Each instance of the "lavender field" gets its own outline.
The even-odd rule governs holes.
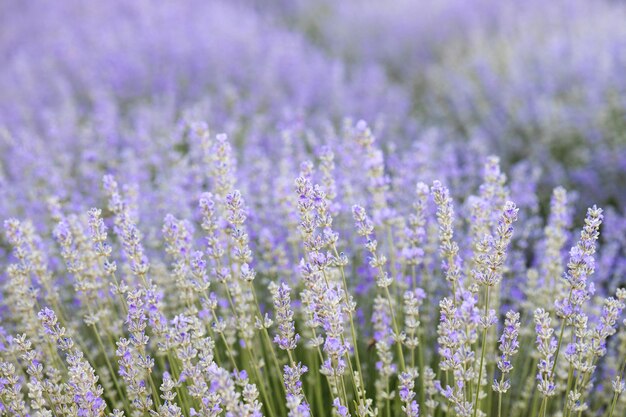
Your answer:
[[[0,2],[0,343],[0,416],[33,417],[591,417],[626,417],[626,25],[626,2],[618,0],[106,0],[5,0]]]

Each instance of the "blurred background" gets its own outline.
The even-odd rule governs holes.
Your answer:
[[[293,159],[338,134],[346,118],[368,120],[389,158],[389,170],[413,165],[427,181],[439,177],[461,196],[476,183],[468,172],[479,172],[485,156],[496,154],[517,188],[538,191],[537,209],[544,212],[553,186],[561,184],[575,192],[579,210],[594,203],[620,211],[626,201],[626,10],[623,2],[606,0],[391,0],[161,1],[3,0],[0,4],[0,211],[3,215],[37,216],[50,192],[80,207],[98,203],[97,190],[104,172],[120,175],[126,182],[139,184],[143,204],[152,211],[172,204],[171,188],[185,189],[189,171],[180,170],[191,153],[184,129],[190,121],[205,120],[214,132],[226,131],[237,146],[242,175],[267,172],[265,162],[284,158],[285,137],[294,142]],[[257,176],[262,183],[270,174]]]

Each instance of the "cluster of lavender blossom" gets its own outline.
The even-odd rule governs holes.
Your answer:
[[[624,45],[626,10],[621,2],[512,0],[362,1],[150,0],[93,2],[32,0],[0,3],[0,55],[5,61],[0,77],[0,250],[0,416],[35,417],[251,417],[312,416],[543,417],[622,416],[626,414],[626,284],[626,215],[622,178],[626,173]]]
[[[573,233],[570,194],[561,187],[554,189],[548,218],[541,233],[542,219],[525,205],[519,207],[495,156],[485,160],[479,186],[463,201],[455,202],[445,184],[436,180],[428,185],[415,176],[413,190],[402,190],[411,205],[396,199],[383,154],[365,121],[345,125],[343,153],[326,144],[300,163],[296,172],[281,171],[275,199],[250,204],[246,199],[255,189],[241,187],[234,150],[226,134],[212,135],[204,122],[188,125],[189,141],[198,145],[200,183],[195,196],[195,208],[186,219],[167,213],[158,232],[141,220],[136,189],[117,182],[122,179],[105,174],[100,191],[107,205],[77,212],[60,197],[50,196],[43,230],[27,219],[10,218],[4,222],[4,237],[12,250],[6,269],[0,349],[0,413],[11,416],[313,416],[475,416],[622,415],[626,410],[623,379],[626,360],[626,289],[595,283],[596,251],[604,211],[594,206],[588,209],[580,234]]]

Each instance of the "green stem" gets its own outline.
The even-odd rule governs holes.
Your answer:
[[[476,397],[474,407],[473,413],[473,417],[476,417],[478,409],[478,405],[481,391],[482,381],[482,377],[483,365],[485,356],[486,348],[487,328],[486,326],[483,330],[482,340],[481,355],[477,385]],[[486,290],[485,309],[485,318],[488,314],[489,303],[490,299],[490,288],[488,285]]]
[[[549,378],[550,380],[554,375],[560,350],[562,344],[562,340],[564,332],[566,325],[566,320],[564,320],[562,324],[560,333],[557,346],[557,351],[556,349],[555,356],[553,366],[550,373]],[[571,301],[572,294],[574,289],[570,289],[570,291],[568,297],[568,305]]]
[[[258,361],[255,356],[250,346],[249,341],[246,341],[246,348],[251,359],[252,359],[253,369],[255,373],[257,384],[260,388],[261,394],[264,399],[264,404],[270,417],[275,417],[274,409],[272,405],[274,403],[268,395],[265,388],[265,384],[262,378],[258,364]]]
[[[110,361],[103,343],[101,338],[97,329],[97,326],[94,322],[93,329],[96,336],[97,341],[102,352],[104,356],[106,364],[108,368],[117,391],[120,396],[120,401],[126,403],[123,392],[121,388],[117,379],[116,374]],[[130,410],[125,410],[128,411]]]
[[[425,392],[424,375],[425,371],[424,360],[424,350],[423,345],[421,340],[418,346],[418,353],[419,373],[420,387],[419,385],[420,397],[420,403],[421,405],[425,404]],[[421,332],[418,328],[418,332],[421,333]]]
[[[400,335],[399,330],[395,316],[393,307],[390,293],[388,287],[384,288],[388,303],[390,313],[392,320],[393,330],[397,338]],[[406,370],[406,366],[402,348],[402,345],[399,340],[395,340],[396,345],[398,353],[400,360],[401,369],[403,372]]]
[[[546,396],[544,396],[539,412],[539,416],[541,417],[545,417],[548,401],[548,397]]]
[[[618,395],[617,390],[614,394],[611,404],[610,412],[608,417],[613,417],[614,412],[616,403],[617,403]]]
[[[362,393],[362,399],[364,405],[366,400],[365,395],[365,389],[362,370],[359,352],[358,349],[358,341],[351,308],[349,308],[348,311],[352,339],[353,339],[356,366],[359,374],[360,385]],[[346,298],[350,293],[348,289],[346,276],[345,274],[344,267],[340,265],[340,274],[341,274],[344,292],[346,293]],[[339,259],[340,256],[337,249],[335,244],[333,244],[332,248],[335,254],[335,256]],[[355,393],[358,395],[360,393]]]

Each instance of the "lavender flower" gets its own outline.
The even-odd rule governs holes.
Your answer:
[[[486,258],[482,263],[486,269],[476,272],[476,281],[481,285],[492,287],[498,284],[501,280],[502,272],[506,250],[511,240],[513,231],[512,225],[517,219],[518,210],[514,203],[508,201],[505,205],[497,225],[496,235],[491,243],[491,237],[488,237],[490,250]]]
[[[131,336],[130,340],[122,337],[117,343],[117,349],[116,353],[119,359],[120,375],[128,387],[128,396],[136,410],[143,412],[150,410],[153,404],[152,395],[157,396],[157,392],[151,392],[147,380],[154,365],[154,361],[147,353],[147,347],[149,338],[145,333],[147,319],[144,308],[144,303],[141,297],[141,293],[137,291],[130,291],[127,298],[128,312],[126,323]]]
[[[287,393],[287,407],[289,410],[289,417],[310,417],[310,408],[304,398],[301,379],[303,374],[307,372],[308,368],[299,363],[293,366],[284,366],[284,374],[285,386]]]
[[[406,413],[407,417],[419,417],[419,406],[414,399],[415,395],[414,390],[414,381],[417,377],[418,373],[415,369],[411,368],[399,375],[399,396],[404,405],[401,409]]]
[[[537,389],[543,396],[548,397],[555,395],[556,391],[556,386],[553,377],[553,372],[554,356],[557,349],[557,341],[553,336],[554,330],[551,326],[551,320],[548,313],[542,309],[537,309],[534,313],[535,329],[537,336],[537,346],[540,356],[538,364],[537,382]]]
[[[495,378],[492,386],[494,391],[501,393],[505,393],[511,388],[510,380],[506,379],[507,375],[513,370],[512,359],[519,349],[519,343],[518,338],[520,323],[519,319],[520,315],[516,312],[510,311],[506,313],[505,327],[500,338],[499,348],[501,355],[497,362],[497,366],[501,373],[500,382]]]
[[[377,253],[378,243],[373,237],[373,232],[374,228],[365,211],[362,207],[355,205],[352,209],[354,219],[356,223],[356,227],[359,234],[367,239],[365,246],[366,248],[371,254],[369,261],[371,267],[378,270],[376,278],[376,282],[378,286],[385,289],[392,284],[392,279],[384,269],[387,262],[386,256]]]
[[[458,246],[453,240],[454,233],[453,228],[455,219],[454,214],[454,210],[448,189],[444,187],[439,181],[435,181],[431,189],[435,202],[438,206],[437,215],[437,219],[439,224],[440,242],[440,252],[444,263],[443,267],[446,275],[446,279],[452,287],[454,297],[456,297],[455,293],[460,277],[460,269],[459,265],[460,261],[458,254],[459,250]]]
[[[595,267],[594,255],[596,248],[595,242],[599,235],[599,228],[603,220],[602,210],[594,206],[588,210],[585,220],[585,225],[581,233],[580,239],[576,245],[570,251],[570,259],[568,263],[568,270],[565,277],[569,287],[569,292],[568,296],[556,301],[555,305],[559,316],[569,320],[574,314],[579,312],[583,304],[591,295],[594,291],[594,287],[593,283],[588,283],[589,277],[593,274]]]
[[[290,293],[290,288],[284,283],[282,283],[278,286],[272,288],[274,308],[276,313],[276,319],[279,329],[278,328],[279,333],[275,336],[274,341],[281,349],[291,351],[295,350],[300,337],[295,331],[293,319],[294,314],[291,308]]]

